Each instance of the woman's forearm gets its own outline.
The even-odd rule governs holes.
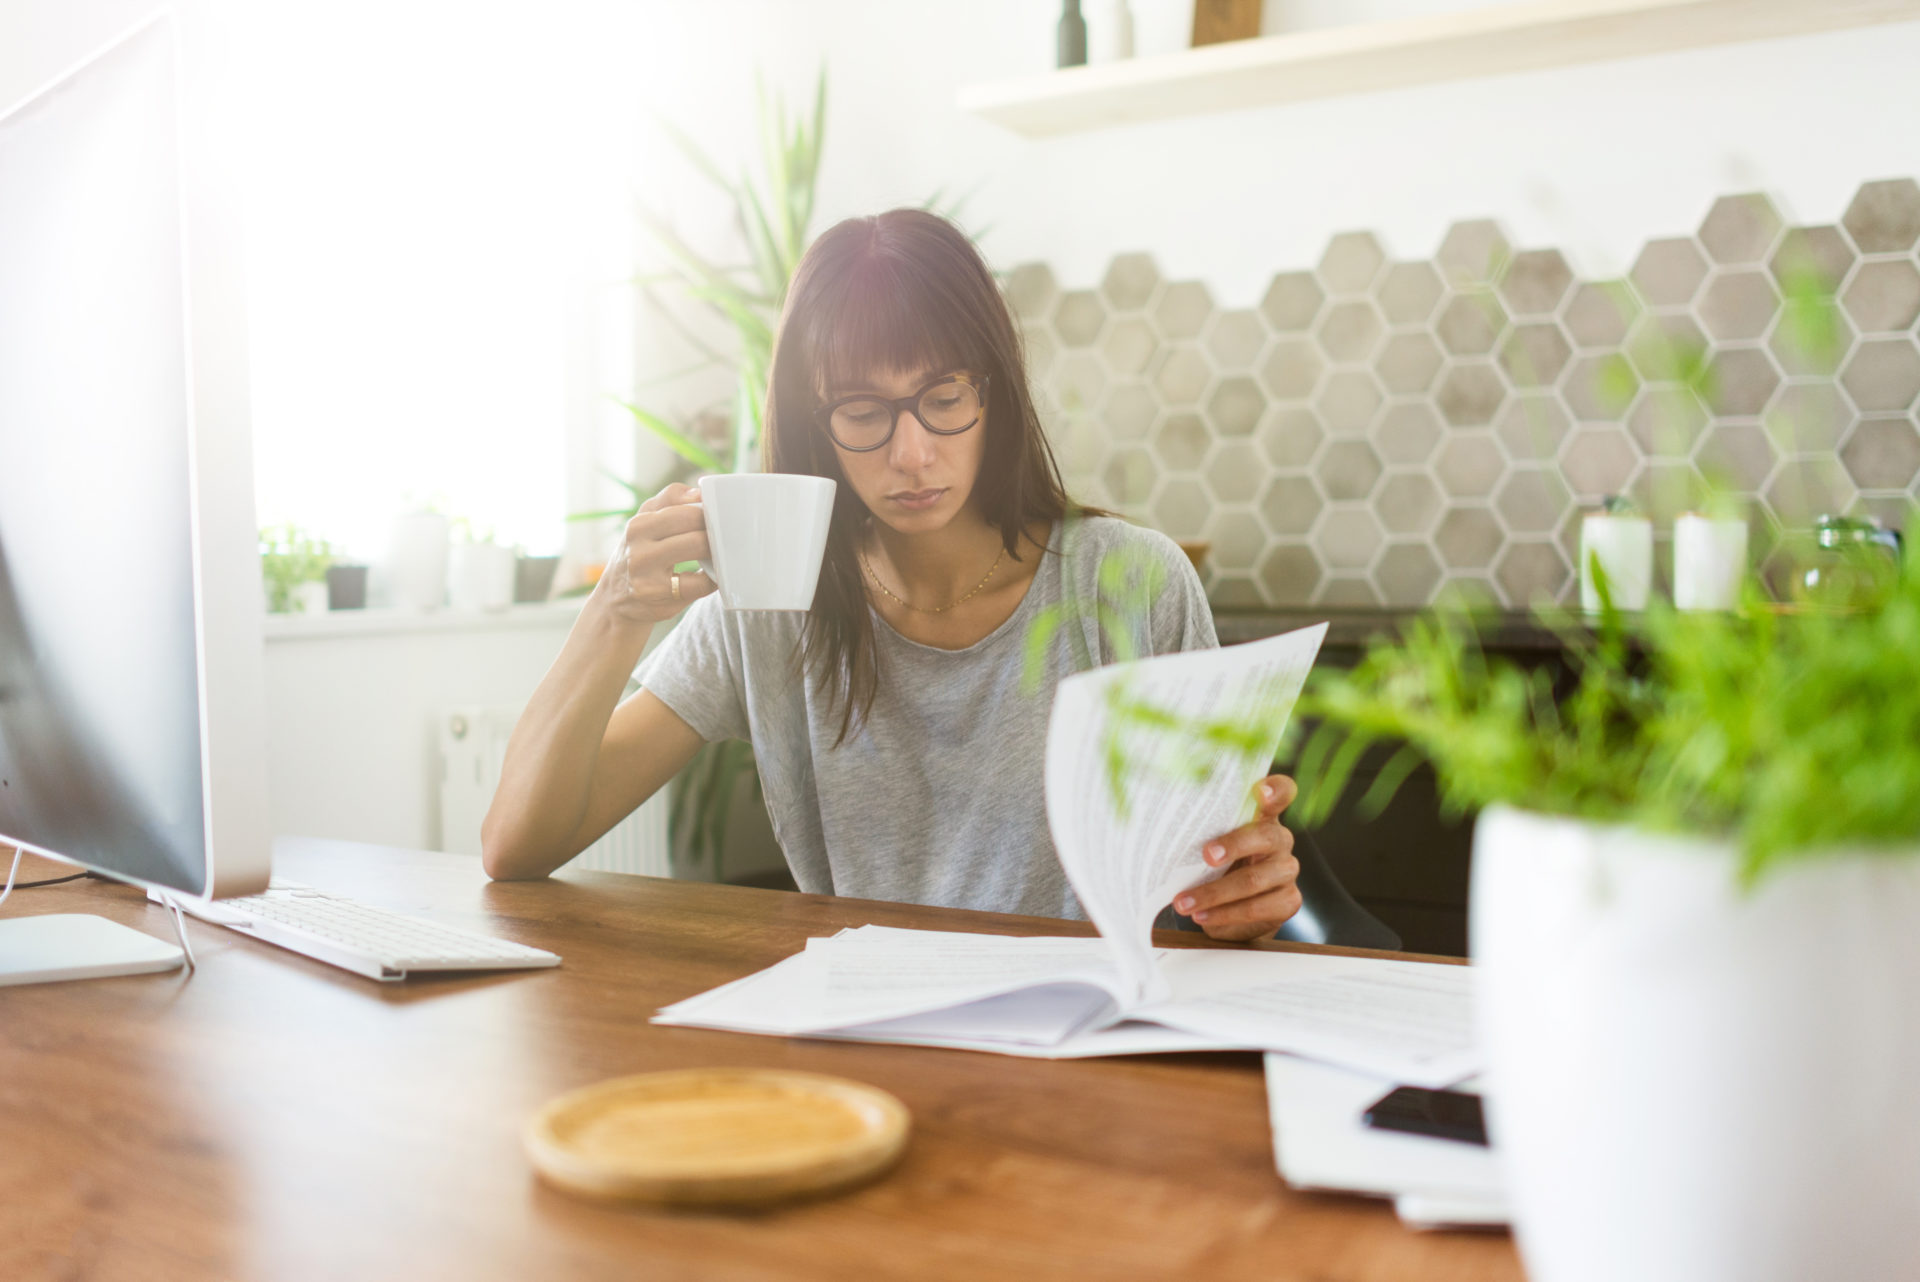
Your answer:
[[[652,625],[626,622],[591,599],[569,634],[561,652],[537,688],[509,738],[497,791],[482,826],[483,860],[488,874],[498,879],[544,877],[578,852],[574,843],[590,809],[598,759],[609,722],[650,635]]]
[[[699,738],[662,705],[644,744],[620,743],[607,750],[608,731],[625,687],[655,625],[714,592],[715,586],[704,573],[679,574],[674,566],[712,556],[697,491],[676,482],[643,503],[628,523],[555,663],[539,685],[510,737],[498,790],[482,826],[483,863],[495,878],[538,878],[557,868],[669,778],[697,748]],[[675,726],[684,732],[678,744],[671,742]]]

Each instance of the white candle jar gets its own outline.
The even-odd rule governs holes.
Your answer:
[[[1601,610],[1601,599],[1593,571],[1595,560],[1603,570],[1614,607],[1628,611],[1645,610],[1651,591],[1653,563],[1653,540],[1651,523],[1643,514],[1601,512],[1585,515],[1581,528],[1579,573],[1581,608],[1592,614]]]
[[[1673,546],[1673,589],[1675,606],[1682,610],[1728,610],[1736,607],[1747,568],[1748,526],[1741,519],[1716,519],[1697,513],[1685,513],[1675,520]]]

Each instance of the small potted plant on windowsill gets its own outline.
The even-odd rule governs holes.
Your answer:
[[[1351,673],[1319,673],[1300,710],[1321,720],[1300,758],[1303,822],[1327,814],[1369,744],[1406,745],[1365,801],[1381,805],[1419,759],[1432,762],[1451,808],[1478,811],[1470,917],[1490,1123],[1506,1174],[1519,1243],[1534,1282],[1859,1282],[1912,1275],[1920,1246],[1920,846],[1920,566],[1909,560],[1877,611],[1779,618],[1753,583],[1740,613],[1682,613],[1658,602],[1635,622],[1632,647],[1609,599],[1596,629],[1563,628],[1576,667],[1571,690],[1483,655],[1460,618],[1432,617],[1374,648]]]
[[[328,607],[327,572],[336,559],[334,549],[327,541],[313,536],[295,524],[264,527],[260,533],[260,551],[263,583],[268,611],[276,613],[323,613]]]

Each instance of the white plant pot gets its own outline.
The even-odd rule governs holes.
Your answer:
[[[390,603],[399,609],[432,610],[443,604],[447,589],[450,523],[444,515],[415,513],[396,518],[391,526],[383,576]]]
[[[328,585],[323,581],[302,583],[294,587],[291,596],[291,614],[319,614],[327,612],[329,605]]]
[[[512,603],[514,592],[515,554],[512,548],[489,542],[485,543],[457,543],[452,546],[449,562],[447,587],[449,603],[455,610],[503,610]]]
[[[1503,1158],[1520,1249],[1532,1282],[1884,1282],[1920,1277],[1920,855],[1839,855],[1789,862],[1742,891],[1731,847],[1494,808],[1481,815],[1475,839],[1470,923],[1491,1132]]]

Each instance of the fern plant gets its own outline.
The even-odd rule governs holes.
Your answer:
[[[1876,849],[1906,855],[1920,850],[1920,565],[1907,561],[1878,608],[1862,613],[1782,613],[1752,580],[1739,612],[1681,612],[1658,600],[1630,622],[1607,598],[1595,627],[1554,609],[1538,612],[1563,638],[1573,671],[1571,690],[1555,691],[1549,674],[1482,653],[1468,615],[1444,613],[1415,620],[1398,639],[1378,641],[1352,671],[1317,671],[1300,709],[1321,722],[1300,752],[1298,818],[1310,825],[1325,819],[1349,787],[1362,754],[1375,745],[1393,745],[1392,758],[1361,802],[1362,813],[1377,812],[1419,761],[1433,763],[1445,807],[1458,815],[1498,802],[1542,813],[1725,839],[1738,845],[1748,882],[1783,862],[1844,849]]]
[[[663,216],[644,210],[640,219],[669,261],[664,271],[635,280],[643,297],[699,356],[695,364],[666,374],[654,384],[669,383],[724,367],[732,370],[733,390],[725,407],[704,417],[720,426],[718,434],[695,423],[675,424],[671,415],[619,397],[614,398],[646,432],[665,444],[677,458],[671,470],[648,485],[602,471],[626,493],[621,506],[573,514],[569,520],[630,519],[650,492],[672,478],[756,468],[764,429],[764,408],[775,337],[792,279],[811,240],[824,136],[827,84],[824,68],[818,74],[810,106],[800,111],[769,93],[763,81],[756,84],[759,138],[759,173],[743,172],[737,177],[671,122],[661,124],[697,172],[732,204],[731,220],[746,250],[745,262],[726,262],[699,253]],[[668,288],[705,309],[733,338],[731,351],[718,349],[661,296]],[[956,217],[965,199],[937,190],[921,207]]]

